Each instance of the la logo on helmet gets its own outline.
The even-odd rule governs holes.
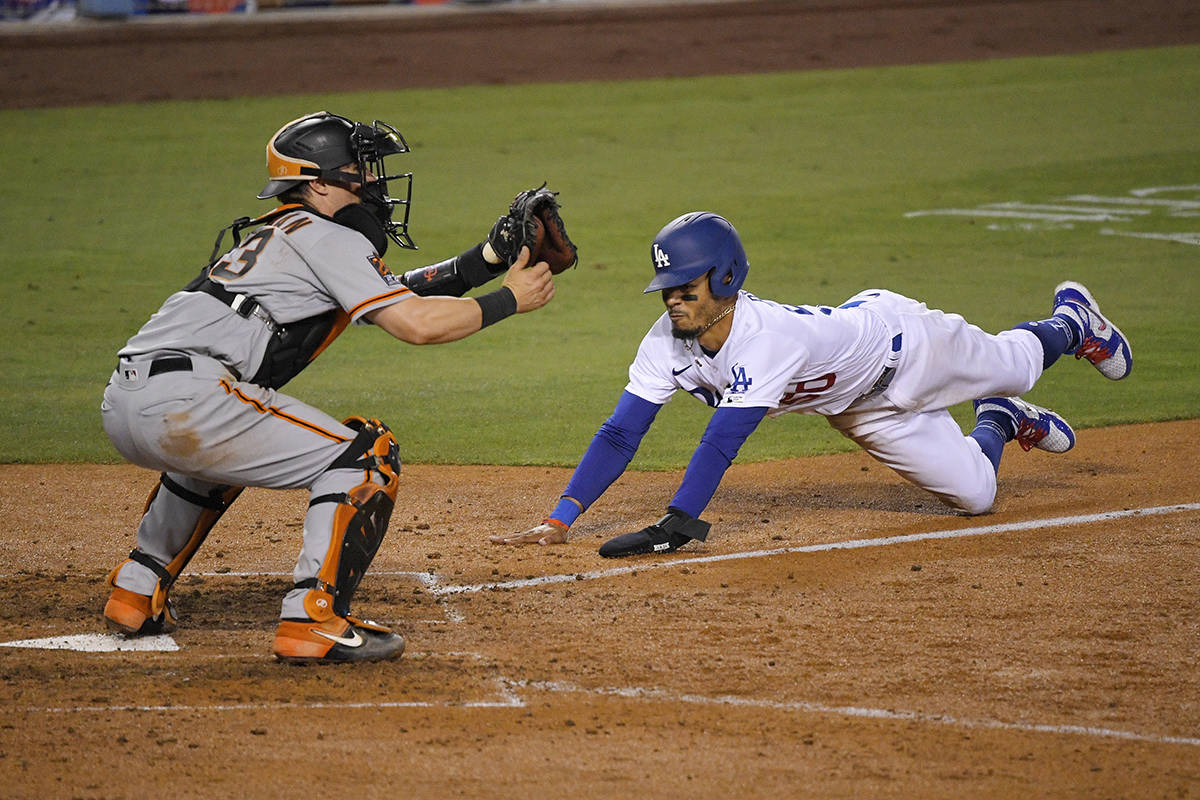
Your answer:
[[[653,246],[653,258],[656,270],[666,269],[670,267],[670,260],[666,252],[662,250],[656,241]]]

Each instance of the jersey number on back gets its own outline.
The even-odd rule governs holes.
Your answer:
[[[270,227],[263,227],[250,236],[242,246],[231,251],[215,264],[210,272],[210,277],[216,280],[228,281],[237,279],[254,267],[260,253],[273,236],[276,228]],[[236,262],[232,260],[236,254]]]

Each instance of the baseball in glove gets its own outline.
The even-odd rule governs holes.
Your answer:
[[[523,246],[528,246],[531,252],[530,265],[545,260],[555,276],[578,263],[577,247],[569,237],[559,212],[558,193],[548,190],[545,183],[540,187],[519,192],[510,205],[508,214],[499,218],[488,235],[487,244],[500,259],[510,266],[516,261]]]

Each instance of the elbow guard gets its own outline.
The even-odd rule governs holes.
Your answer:
[[[402,283],[415,293],[422,296],[453,296],[460,297],[469,290],[484,284],[506,271],[507,267],[503,263],[491,264],[484,257],[482,243],[453,258],[428,266],[408,271],[401,276]]]

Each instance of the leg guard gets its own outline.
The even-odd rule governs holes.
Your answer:
[[[312,498],[309,506],[324,503],[337,503],[329,547],[317,576],[294,584],[296,588],[309,590],[304,599],[304,609],[311,619],[321,621],[349,615],[351,599],[382,542],[396,499],[400,466],[397,443],[389,428],[378,420],[352,417],[343,422],[360,432],[339,458],[328,469],[363,469],[363,482],[345,493],[326,494]]]
[[[192,530],[180,551],[164,566],[155,559],[136,548],[130,553],[129,558],[111,571],[107,579],[113,590],[104,612],[105,621],[109,628],[130,635],[155,634],[175,630],[175,617],[167,596],[171,587],[217,522],[245,487],[216,487],[208,495],[200,495],[181,486],[163,472],[158,483],[151,492],[143,512],[143,518],[147,514],[162,488],[197,508],[199,512]],[[121,569],[132,560],[156,574],[159,580],[149,597],[116,586],[116,578]]]

